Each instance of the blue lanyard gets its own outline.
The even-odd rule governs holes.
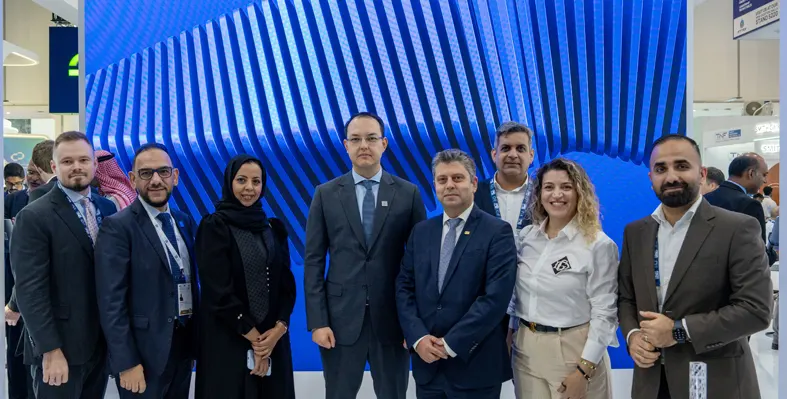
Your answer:
[[[517,223],[516,230],[521,230],[524,226],[527,209],[532,187],[531,183],[531,179],[528,178],[527,184],[525,191],[525,198],[522,203]],[[489,183],[490,187],[490,193],[493,204],[495,211],[497,217],[502,219],[499,205],[496,193],[495,183],[495,179],[493,176]]]
[[[58,181],[58,186],[66,197],[75,212],[83,225],[84,229],[88,236],[92,238],[89,230],[86,223],[85,217],[70,197],[65,191],[60,183]],[[100,226],[103,218],[100,210],[98,206],[94,204],[96,212],[96,220],[97,226]],[[89,202],[93,203],[92,199],[88,195]]]
[[[658,226],[656,232],[656,237],[654,243],[654,265],[655,279],[657,291],[660,290],[660,274],[659,257],[658,234],[659,228],[658,230]]]

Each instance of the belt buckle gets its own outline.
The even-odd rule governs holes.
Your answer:
[[[529,323],[529,328],[531,332],[536,332],[536,323],[532,322]]]

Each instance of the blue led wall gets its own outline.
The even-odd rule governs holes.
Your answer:
[[[535,130],[536,165],[561,154],[583,162],[593,180],[601,201],[604,230],[619,244],[625,224],[650,213],[658,205],[649,185],[645,163],[654,139],[668,133],[686,133],[686,0],[486,0],[253,1],[232,1],[138,0],[128,7],[106,0],[85,0],[87,93],[86,128],[96,147],[114,152],[127,170],[135,148],[153,140],[171,148],[182,179],[174,197],[175,205],[200,220],[218,198],[223,168],[232,155],[243,152],[260,155],[270,176],[265,211],[286,220],[291,234],[294,273],[301,284],[305,218],[315,186],[350,170],[342,142],[344,120],[361,109],[376,112],[387,122],[390,147],[383,160],[384,169],[420,185],[430,216],[441,213],[431,185],[430,160],[434,152],[451,147],[461,148],[476,157],[480,178],[490,178],[495,170],[489,154],[497,125],[509,119],[526,123]],[[305,329],[303,302],[300,297],[292,324],[295,370],[320,370],[319,354]],[[633,367],[623,348],[610,349],[613,367]]]

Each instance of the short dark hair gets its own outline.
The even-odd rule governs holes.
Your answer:
[[[25,174],[24,168],[20,164],[16,163],[10,163],[4,166],[4,178],[13,177],[17,177],[24,178]]]
[[[651,155],[656,148],[665,143],[669,141],[682,141],[690,143],[696,152],[701,161],[702,158],[700,149],[696,141],[687,136],[676,134],[669,134],[661,137],[654,141],[651,150]]]
[[[167,147],[159,143],[151,142],[152,143],[147,143],[139,147],[135,152],[134,157],[132,163],[132,170],[135,170],[136,162],[139,155],[145,152],[153,150],[160,150],[164,152],[169,156],[169,152]]]
[[[773,188],[770,186],[765,186],[762,191],[765,196],[769,196],[772,194]]]
[[[759,160],[754,156],[750,154],[744,154],[736,157],[730,162],[728,169],[728,173],[730,177],[742,177],[748,170],[758,168]]]
[[[707,173],[706,180],[714,182],[718,185],[721,185],[726,179],[723,172],[719,169],[714,167],[707,167]]]
[[[51,167],[51,162],[53,158],[53,153],[55,141],[51,140],[45,140],[35,145],[32,152],[31,159],[31,163],[46,173],[50,174],[54,173]]]
[[[500,125],[496,130],[496,136],[494,145],[496,149],[500,138],[509,134],[516,133],[525,133],[528,137],[532,146],[533,137],[533,133],[531,129],[524,125],[520,123],[512,121],[508,121]]]
[[[59,135],[56,139],[54,143],[54,147],[55,149],[61,144],[65,142],[83,141],[92,147],[92,144],[84,133],[77,131],[68,131]]]
[[[369,118],[373,119],[379,123],[380,127],[382,136],[385,136],[385,125],[383,121],[380,117],[375,114],[368,112],[360,112],[355,114],[345,123],[344,128],[345,138],[347,138],[349,124],[354,120],[360,118]]]
[[[764,198],[763,194],[759,193],[755,193],[753,196],[754,199],[764,199]]]

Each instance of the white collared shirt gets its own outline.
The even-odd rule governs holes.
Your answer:
[[[514,293],[507,313],[512,314],[511,328],[521,319],[550,327],[567,328],[590,323],[588,338],[583,349],[582,358],[594,363],[599,363],[608,346],[618,347],[616,333],[618,325],[617,312],[617,293],[618,250],[616,245],[603,231],[599,231],[592,242],[588,242],[574,221],[565,226],[554,239],[549,239],[545,231],[546,220],[539,225],[525,226],[517,237],[518,259],[517,278]]]
[[[685,214],[676,222],[674,226],[668,222],[663,213],[663,204],[659,205],[650,216],[659,224],[658,234],[659,266],[660,288],[657,288],[657,295],[659,311],[662,309],[677,259],[687,234],[693,218],[703,199],[702,195],[700,195]],[[626,341],[628,341],[632,333],[640,330],[638,329],[633,329],[626,335]],[[683,326],[690,338],[689,330],[684,317]],[[650,263],[650,268],[653,269],[654,265]]]
[[[499,185],[497,181],[497,172],[493,179],[493,183],[495,186],[496,193],[501,219],[509,223],[514,231],[515,235],[517,234],[517,226],[523,203],[526,199],[527,187],[530,178],[526,176],[524,184],[510,191],[506,190]]]
[[[164,212],[159,211],[144,200],[140,198],[140,201],[146,211],[158,234],[162,246],[167,253],[168,251],[166,243],[162,238],[166,236],[163,230],[161,221],[156,218],[161,213],[165,213],[169,214],[172,221],[177,241],[179,255],[183,262],[184,269],[182,270],[188,282],[190,275],[190,271],[188,266],[190,263],[190,258],[187,246],[181,235],[177,225],[177,221],[172,215],[168,206]],[[169,263],[169,257],[167,257],[168,265]]]
[[[363,184],[359,184],[366,180],[371,180],[378,183],[372,186],[372,190],[374,197],[375,207],[378,202],[377,200],[378,196],[382,173],[383,171],[381,167],[376,174],[369,179],[367,179],[359,174],[353,169],[352,174],[355,185],[356,194],[359,213],[363,223],[363,201],[366,194],[366,189]]]
[[[98,215],[97,214],[95,205],[91,197],[92,193],[88,187],[88,194],[84,195],[80,193],[65,187],[62,183],[58,181],[57,185],[75,205],[80,214],[82,219],[86,221],[87,214],[87,210],[83,205],[82,200],[86,198],[89,200],[88,205],[91,209],[94,216]]]

